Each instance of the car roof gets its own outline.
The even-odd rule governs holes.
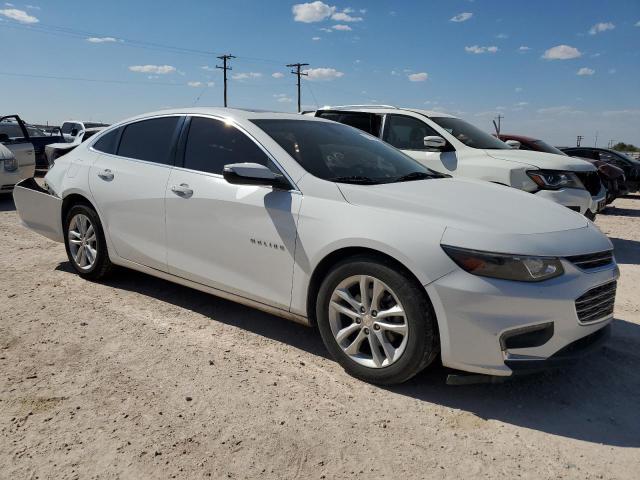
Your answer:
[[[232,120],[247,120],[270,119],[300,120],[315,121],[327,121],[325,120],[316,118],[295,113],[278,112],[261,110],[217,107],[186,107],[184,108],[176,108],[160,110],[139,115],[125,120],[128,121],[163,115],[180,114],[195,115],[199,114],[204,115],[214,115],[228,118]]]
[[[369,106],[360,106],[356,105],[352,106],[326,106],[318,109],[318,111],[328,110],[329,111],[347,111],[367,112],[372,113],[370,112],[389,114],[397,113],[400,111],[406,111],[420,114],[429,117],[441,117],[458,118],[455,116],[444,112],[406,107],[378,106],[373,105]]]

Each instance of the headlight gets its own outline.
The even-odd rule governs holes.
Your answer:
[[[558,258],[550,257],[525,256],[484,252],[443,245],[443,249],[454,262],[464,270],[475,275],[483,276],[501,279],[528,282],[538,282],[559,276],[564,273],[562,265]]]
[[[527,171],[528,176],[542,189],[555,190],[563,188],[572,188],[585,189],[584,185],[575,173],[566,171],[550,170],[534,170],[530,171]]]
[[[12,158],[8,159],[4,159],[4,170],[9,172],[13,172],[17,170],[18,168],[18,164],[16,159],[15,158]]]

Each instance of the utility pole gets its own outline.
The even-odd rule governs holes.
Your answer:
[[[584,137],[582,135],[578,135],[577,138],[576,146],[579,147],[580,147],[581,141],[582,141]]]
[[[310,65],[307,63],[296,63],[292,64],[285,65],[291,68],[295,68],[295,70],[292,70],[291,73],[297,75],[297,98],[298,112],[301,112],[301,76],[306,76],[309,74],[301,72],[301,67],[308,66]]]
[[[496,118],[497,122],[497,125],[494,119],[494,127],[496,130],[497,135],[500,135],[501,127],[501,119],[503,119],[505,117],[500,114],[498,114]]]
[[[216,57],[219,59],[223,60],[223,66],[216,66],[216,68],[223,69],[224,79],[224,107],[227,107],[227,71],[232,70],[231,66],[227,66],[228,59],[229,60],[236,57],[230,54],[227,54]]]
[[[598,147],[597,146],[598,136],[598,131],[596,131],[595,135],[594,148]]]

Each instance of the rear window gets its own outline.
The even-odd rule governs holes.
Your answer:
[[[378,115],[368,113],[352,112],[319,112],[317,116],[325,119],[334,121],[357,128],[377,137],[380,137],[381,117]]]
[[[140,121],[125,126],[123,131],[118,149],[118,155],[125,157],[157,163],[166,165],[173,164],[172,151],[177,124],[180,117],[176,116],[164,117]]]

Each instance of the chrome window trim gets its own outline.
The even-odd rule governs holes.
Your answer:
[[[231,118],[214,114],[198,113],[187,113],[186,117],[199,117],[213,119],[230,125],[236,128],[246,136],[264,152],[265,154],[273,163],[284,177],[289,181],[293,188],[287,191],[293,191],[301,193],[297,185],[271,152],[268,151],[264,145],[260,142],[243,126]],[[222,178],[224,177],[219,174],[215,174],[208,172],[204,172],[197,170],[189,169],[185,167],[174,167],[197,173],[216,175]],[[186,140],[188,141],[188,136]]]

